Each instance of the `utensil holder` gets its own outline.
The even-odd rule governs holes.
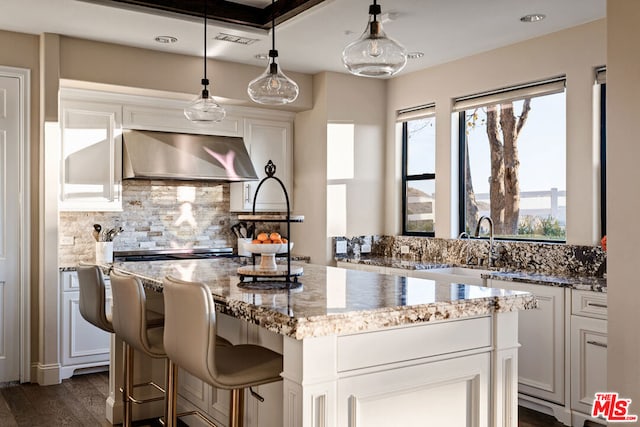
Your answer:
[[[113,262],[113,242],[109,241],[110,242],[96,242],[96,264],[100,264],[111,263]]]
[[[253,241],[252,240],[251,238],[240,238],[240,237],[237,239],[238,243],[238,255],[241,256],[251,257],[252,253],[246,249],[245,244],[249,244]]]

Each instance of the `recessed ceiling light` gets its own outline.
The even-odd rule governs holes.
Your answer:
[[[159,43],[164,44],[170,44],[175,43],[179,40],[175,37],[171,36],[156,36],[154,40]]]
[[[267,60],[269,59],[268,55],[264,53],[262,53],[254,55],[254,58],[260,60]]]
[[[413,51],[415,52],[411,52],[407,53],[407,58],[410,59],[418,59],[423,57],[424,55],[424,53],[423,52]]]
[[[520,19],[521,22],[530,23],[537,22],[541,21],[546,18],[546,15],[542,14],[531,14],[523,16]]]

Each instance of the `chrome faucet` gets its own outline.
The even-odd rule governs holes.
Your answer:
[[[489,224],[489,247],[487,267],[492,267],[493,265],[493,238],[494,234],[493,223],[492,219],[488,216],[482,216],[478,220],[474,235],[475,238],[479,237],[480,227],[483,220],[487,220]]]

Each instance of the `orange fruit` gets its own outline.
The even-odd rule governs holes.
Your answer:
[[[276,232],[272,232],[269,237],[271,241],[275,240],[279,240],[281,239],[281,235],[280,234]]]
[[[257,239],[258,240],[263,242],[269,239],[269,237],[266,232],[265,234],[264,232],[258,234]]]
[[[260,244],[263,242],[257,239],[253,239],[255,240],[252,240],[252,244]]]

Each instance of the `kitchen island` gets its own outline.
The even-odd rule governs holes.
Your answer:
[[[535,308],[535,298],[528,293],[380,274],[305,264],[300,288],[287,291],[241,289],[236,271],[241,264],[235,259],[226,259],[117,263],[109,268],[139,276],[150,293],[162,291],[162,279],[169,275],[185,280],[205,282],[212,291],[219,314],[218,334],[236,343],[251,342],[267,346],[282,353],[284,358],[283,382],[261,387],[268,402],[259,403],[247,396],[247,425],[287,427],[425,425],[517,426],[517,310]],[[116,395],[120,366],[117,349],[113,352],[109,398],[106,415],[113,423],[119,420]],[[221,424],[226,424],[222,405],[207,412]],[[194,393],[181,393],[184,407],[204,407],[188,397]],[[179,382],[193,385],[193,378],[182,372]],[[206,402],[208,409],[216,405]]]

